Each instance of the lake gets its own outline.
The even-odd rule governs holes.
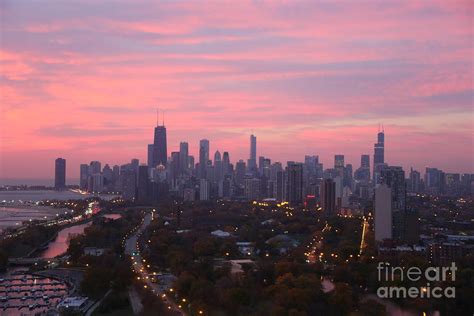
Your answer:
[[[98,195],[88,194],[82,194],[77,192],[69,191],[40,190],[26,190],[22,191],[0,191],[0,202],[5,201],[7,202],[12,201],[18,202],[19,201],[29,201],[36,202],[44,200],[59,200],[80,199],[84,199],[96,196],[102,198],[100,199],[109,200],[120,195],[102,194]]]

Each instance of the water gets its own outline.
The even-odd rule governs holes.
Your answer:
[[[49,207],[36,206],[26,207],[4,207],[0,206],[0,233],[4,230],[9,227],[17,227],[21,226],[23,222],[33,220],[49,220],[56,217],[56,214],[61,214],[68,210],[66,209],[56,209]]]
[[[97,196],[105,200],[109,200],[119,195],[101,194],[102,195],[82,194],[77,192],[69,191],[40,190],[26,190],[24,191],[0,191],[0,202],[4,201],[9,202],[14,201],[16,202],[21,201],[25,202],[26,201],[36,202],[44,200],[58,200],[81,199],[85,199],[91,197]]]
[[[20,179],[4,178],[0,178],[0,185],[6,185],[13,186],[17,185],[38,186],[46,186],[53,187],[54,185],[54,178],[40,179],[37,178],[33,179]],[[79,183],[79,179],[68,179],[70,178],[66,179],[66,184],[69,185],[78,185]]]
[[[49,244],[47,249],[41,253],[39,257],[44,258],[53,258],[63,254],[67,251],[70,237],[83,233],[85,228],[91,225],[92,222],[87,222],[89,223],[80,224],[65,228],[59,231],[57,238]]]

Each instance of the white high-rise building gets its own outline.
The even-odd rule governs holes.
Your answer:
[[[392,239],[392,189],[385,184],[380,184],[375,190],[375,240],[380,242],[386,239]]]

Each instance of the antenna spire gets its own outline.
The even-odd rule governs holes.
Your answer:
[[[162,126],[165,126],[165,113],[163,110],[162,117]]]
[[[158,127],[159,123],[159,110],[158,108],[157,108],[156,112],[157,110],[156,115],[157,113],[156,120],[156,124]]]

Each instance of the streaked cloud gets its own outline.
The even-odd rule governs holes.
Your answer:
[[[387,135],[387,159],[392,164],[421,169],[430,164],[448,170],[474,172],[473,151],[473,28],[474,4],[470,1],[362,1],[301,1],[297,2],[247,1],[172,2],[138,1],[72,1],[62,2],[5,0],[1,2],[2,40],[0,51],[2,162],[0,177],[49,177],[53,165],[43,165],[58,155],[70,159],[70,167],[95,158],[110,163],[120,163],[133,157],[146,158],[146,145],[152,139],[157,107],[164,111],[170,150],[176,150],[180,140],[190,141],[191,153],[196,155],[199,138],[211,139],[211,150],[230,151],[232,160],[248,157],[248,135],[253,131],[258,137],[259,153],[280,161],[301,160],[304,154],[319,154],[328,167],[334,154],[343,152],[356,167],[361,153],[371,153],[378,124],[385,123]],[[38,168],[23,168],[31,152],[37,153]],[[78,168],[72,167],[70,174],[77,175]]]

